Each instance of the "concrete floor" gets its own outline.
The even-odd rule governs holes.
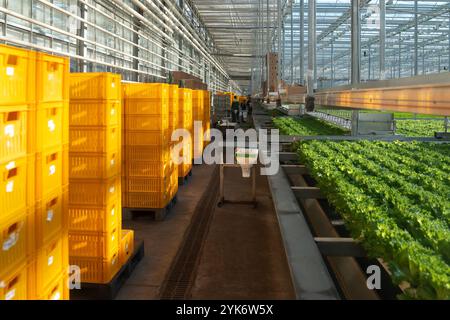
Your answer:
[[[197,276],[192,292],[192,299],[294,299],[295,295],[290,279],[290,275],[266,177],[257,176],[257,198],[259,202],[257,210],[245,205],[226,204],[221,208],[215,207],[212,220],[197,271]],[[158,299],[159,291],[183,238],[185,232],[190,222],[197,203],[206,189],[213,170],[213,166],[194,166],[192,180],[185,186],[181,186],[178,195],[178,202],[164,221],[156,222],[148,218],[141,218],[131,221],[124,221],[124,228],[134,229],[136,238],[145,240],[145,256],[119,293],[116,299]],[[234,169],[226,168],[225,198],[234,199],[245,199],[250,187],[250,179],[243,180],[240,168]]]
[[[277,220],[272,201],[266,176],[257,176],[257,197],[258,205],[256,209],[248,205],[230,204],[226,203],[220,208],[216,207],[197,273],[197,277],[192,292],[192,299],[295,299],[295,294],[290,278],[290,273],[285,255]],[[240,168],[225,168],[225,198],[229,200],[250,200],[251,180],[242,178]]]
[[[159,222],[153,221],[152,217],[139,217],[133,220],[123,220],[123,228],[128,229],[133,229],[135,232],[135,238],[139,240],[144,240],[145,251],[145,255],[136,268],[131,276],[119,292],[116,299],[159,299],[159,290],[183,240],[184,234],[190,222],[196,206],[203,193],[205,192],[213,170],[212,166],[200,165],[202,166],[194,166],[190,180],[186,185],[179,187],[177,204],[173,208],[164,221]]]

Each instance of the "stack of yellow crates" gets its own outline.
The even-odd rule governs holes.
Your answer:
[[[79,267],[81,272],[81,281],[88,283],[109,283],[121,267],[121,259],[120,255],[122,234],[121,225],[121,105],[121,76],[109,73],[72,73],[70,79],[70,164],[69,168],[70,178],[69,207],[69,245],[70,263]]]
[[[34,208],[35,204],[34,183],[34,156],[29,154],[34,151],[34,147],[27,137],[28,126],[33,127],[32,110],[35,110],[36,53],[1,45],[0,45],[0,81],[1,85],[0,96],[0,239],[1,243],[0,258],[0,300],[18,300],[32,298],[28,288],[29,278],[34,276],[30,271],[31,259],[35,256],[34,237]]]
[[[36,175],[35,179],[36,211],[36,250],[35,270],[36,276],[33,284],[36,299],[68,299],[68,286],[66,282],[68,268],[67,219],[68,175],[68,160],[66,156],[68,149],[68,133],[69,73],[69,59],[37,52],[36,63],[37,68],[36,75],[37,79],[36,96],[35,127]]]
[[[171,137],[173,132],[178,128],[178,121],[179,113],[178,115],[179,105],[179,89],[178,85],[170,85],[169,88],[169,137]],[[170,145],[171,149],[171,154],[170,165],[171,169],[170,176],[170,199],[172,199],[176,196],[178,189],[178,166],[175,165],[172,158],[174,152],[173,150],[176,144],[176,143],[171,141]]]
[[[67,124],[64,117],[67,113],[68,99],[68,83],[69,63],[68,59],[11,47],[0,45],[0,77],[1,81],[0,100],[0,258],[0,300],[27,299],[68,299],[69,292],[66,284],[68,263],[67,244],[67,218],[66,201],[68,184],[66,178],[67,163],[63,159],[64,144],[67,139]]]
[[[211,103],[211,96],[209,91],[205,90],[203,92],[204,97],[203,114],[203,122],[204,142],[204,148],[208,145],[211,138],[210,135],[210,129],[211,121],[210,117]]]
[[[123,85],[124,105],[124,145],[125,173],[123,199],[124,207],[131,208],[161,209],[166,207],[171,200],[170,189],[171,165],[169,120],[169,85],[160,83],[132,83]]]
[[[179,123],[178,127],[186,130],[192,133],[193,131],[192,108],[192,90],[185,88],[180,88],[179,91],[179,118],[178,116]],[[184,178],[188,175],[192,168],[192,162],[193,156],[192,152],[193,148],[193,140],[182,140],[183,146],[182,151],[183,163],[178,166],[178,175],[180,178]],[[191,138],[193,137],[191,134]]]
[[[192,134],[193,139],[194,143],[193,156],[194,160],[202,158],[203,152],[203,139],[204,141],[203,132],[204,110],[204,90],[193,90],[192,99],[193,100],[192,105],[192,109],[194,126]],[[200,122],[196,132],[195,122]]]

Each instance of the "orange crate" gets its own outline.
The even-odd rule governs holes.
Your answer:
[[[67,130],[67,123],[64,123],[64,113],[68,106],[68,103],[63,102],[59,103],[42,105],[39,109],[30,111],[30,119],[28,127],[29,135],[29,152],[40,152],[48,148],[62,145],[65,132]],[[65,124],[66,128],[63,128]]]
[[[124,110],[123,114],[128,115],[151,115],[155,116],[168,115],[169,111],[169,101],[168,97],[164,99],[157,98],[151,99],[124,99]]]
[[[127,192],[163,192],[167,190],[170,184],[170,176],[164,177],[127,177],[126,181],[125,190]]]
[[[82,205],[102,206],[120,198],[121,190],[121,176],[117,176],[107,179],[78,179],[70,181],[69,196],[69,206]]]
[[[1,246],[0,257],[0,271],[7,271],[13,267],[18,263],[26,260],[29,256],[33,254],[34,236],[34,216],[26,211],[17,211],[10,219],[0,223],[0,242]]]
[[[28,297],[28,279],[29,275],[27,265],[25,261],[22,264],[8,272],[1,272],[0,277],[0,300],[26,300]]]
[[[36,84],[37,88],[36,92],[37,102],[40,103],[51,102],[68,101],[69,97],[69,58],[65,57],[57,56],[39,52],[36,56],[36,64],[37,68],[36,77]]]
[[[183,164],[178,166],[178,176],[183,178],[187,176],[191,170],[192,168],[192,164]]]
[[[24,157],[0,164],[0,224],[11,214],[19,210],[24,210],[29,205],[34,205],[34,159],[31,157]]]
[[[121,100],[121,77],[119,74],[107,73],[70,73],[70,101],[77,100]]]
[[[124,192],[123,195],[124,203],[124,207],[131,208],[152,208],[154,209],[163,208],[167,205],[170,200],[170,196],[168,190],[162,192]]]
[[[154,101],[161,100],[167,101],[169,97],[169,85],[164,83],[128,83],[123,85],[124,89],[123,88],[124,99],[128,100],[130,99],[137,100],[146,99],[150,99]]]
[[[120,261],[121,265],[124,265],[129,259],[133,253],[134,251],[134,231],[132,230],[127,230],[125,229],[121,231],[120,252]]]
[[[70,115],[69,124],[72,126],[114,126],[120,124],[121,108],[121,100],[70,100]]]
[[[59,188],[51,193],[43,200],[37,202],[36,209],[36,242],[37,248],[41,248],[57,235],[66,229],[68,212],[67,207],[67,197],[68,193],[67,189],[63,189]]]
[[[104,284],[110,282],[113,277],[117,274],[121,267],[119,253],[118,249],[109,259],[80,257],[70,256],[70,264],[73,265],[79,266],[81,275],[81,283],[102,283]]]
[[[0,107],[0,163],[16,158],[26,156],[27,152],[27,132],[28,114],[26,106],[18,106],[16,107]]]
[[[63,170],[65,169],[63,166],[63,152],[61,147],[55,147],[45,150],[44,152],[36,154],[36,199],[37,201],[41,200],[54,190],[63,187]]]
[[[152,131],[169,130],[169,120],[168,116],[154,115],[124,115],[124,127],[125,131]]]
[[[120,239],[120,229],[117,227],[106,233],[101,232],[77,231],[71,231],[69,234],[69,256],[84,257],[100,257],[106,259],[114,254],[119,247]]]
[[[166,162],[170,160],[170,151],[169,144],[165,146],[127,146],[123,148],[123,159],[130,159],[143,161]]]
[[[120,166],[121,162],[120,157],[120,151],[116,150],[103,153],[81,153],[71,152],[69,158],[69,174],[70,178],[95,178],[102,179],[114,176],[120,173]]]
[[[169,130],[163,131],[125,131],[125,146],[161,146],[169,144],[170,139]]]
[[[70,127],[70,152],[106,152],[116,150],[120,150],[121,138],[121,131],[118,126],[92,127],[86,126],[88,127]]]
[[[138,160],[130,160],[134,158],[128,158],[126,162],[126,166],[125,173],[127,177],[165,177],[169,175],[170,171],[173,166],[168,162],[158,162]]]
[[[68,279],[65,273],[61,272],[54,280],[50,282],[48,286],[41,292],[38,291],[37,300],[69,300],[69,294]]]
[[[67,264],[68,260],[68,250],[67,243],[64,238],[67,238],[67,232],[61,232],[56,235],[37,252],[36,265],[36,293],[38,294],[45,291],[46,288],[60,275],[62,271],[66,271],[68,266]]]
[[[36,69],[35,65],[36,61],[36,53],[31,51],[0,44],[0,81],[2,89],[0,91],[0,106],[26,105],[35,103],[36,99],[35,95],[36,81]]]
[[[120,197],[103,206],[69,206],[69,216],[68,220],[69,230],[78,232],[82,231],[99,232],[109,233],[115,228],[119,228],[121,224],[121,204]]]

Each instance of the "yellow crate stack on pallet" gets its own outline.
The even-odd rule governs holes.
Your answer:
[[[211,95],[210,91],[204,90],[203,93],[204,97],[203,114],[203,122],[204,142],[204,149],[209,143],[211,138],[210,134],[211,124],[210,114],[211,108]]]
[[[125,208],[148,208],[155,209],[164,208],[171,201],[170,192],[171,163],[169,121],[169,85],[160,83],[133,83],[124,85],[124,117],[125,121],[124,136],[124,158],[125,164],[123,202]]]
[[[121,253],[122,244],[121,215],[122,206],[121,199],[121,164],[122,160],[121,137],[121,115],[122,111],[121,88],[121,79],[120,75],[108,73],[72,73],[70,79],[70,150],[69,154],[70,164],[69,168],[70,178],[69,209],[69,245],[70,263],[79,267],[81,272],[81,281],[87,283],[108,283],[120,269],[122,264]]]
[[[197,159],[201,159],[203,154],[203,131],[204,109],[204,90],[194,90],[192,95],[193,99],[192,108],[194,126],[192,134],[193,140],[194,141],[193,156],[194,160]],[[195,123],[200,122],[196,131]]]
[[[179,88],[179,106],[178,110],[179,118],[178,116],[179,123],[178,127],[186,130],[190,133],[194,132],[193,131],[192,102],[192,90],[187,88]],[[192,152],[193,148],[192,133],[191,136],[191,140],[188,141],[182,140],[183,145],[182,152],[183,162],[178,167],[178,176],[182,178],[186,177],[192,169],[192,164],[193,154]]]
[[[66,58],[0,45],[0,75],[2,86],[0,97],[0,237],[1,244],[0,259],[0,299],[68,299],[68,288],[66,284],[68,260],[67,245],[67,171],[67,163],[63,158],[64,144],[67,140],[67,128],[68,84],[69,62]]]
[[[170,138],[173,132],[178,128],[179,120],[178,122],[179,112],[179,89],[178,85],[170,85],[169,88],[169,136]],[[170,179],[170,199],[173,199],[176,195],[178,191],[178,166],[174,164],[172,156],[176,143],[171,141],[171,137],[170,139],[171,143],[171,155],[170,164],[171,168]]]

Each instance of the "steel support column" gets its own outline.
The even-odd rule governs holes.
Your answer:
[[[417,76],[419,72],[418,71],[419,67],[418,56],[418,1],[414,0],[414,75]]]
[[[300,20],[299,18],[300,24],[299,22],[300,30],[300,39],[299,57],[300,59],[299,64],[300,80],[300,84],[304,84],[304,0],[300,0]],[[450,29],[449,31],[449,42],[450,40]]]
[[[351,11],[351,84],[354,85],[360,83],[360,22],[361,24],[360,17],[360,7],[359,0],[352,0],[351,3],[352,6]]]
[[[278,76],[277,74],[278,84],[282,83],[281,82],[281,74],[282,70],[281,61],[282,52],[281,47],[282,27],[282,7],[281,0],[277,0],[277,41],[278,61]]]
[[[293,62],[294,58],[293,47],[293,6],[292,4],[290,15],[290,80],[292,85],[294,82]]]
[[[384,80],[386,77],[385,56],[385,52],[386,44],[385,46],[386,34],[386,7],[385,0],[379,0],[380,12],[380,22],[379,39],[380,37],[379,46],[379,70],[380,74],[379,76],[380,80]]]
[[[316,0],[309,0],[308,3],[308,59],[307,82],[307,96],[313,96],[314,89],[316,81],[316,74],[315,70],[316,58]]]

